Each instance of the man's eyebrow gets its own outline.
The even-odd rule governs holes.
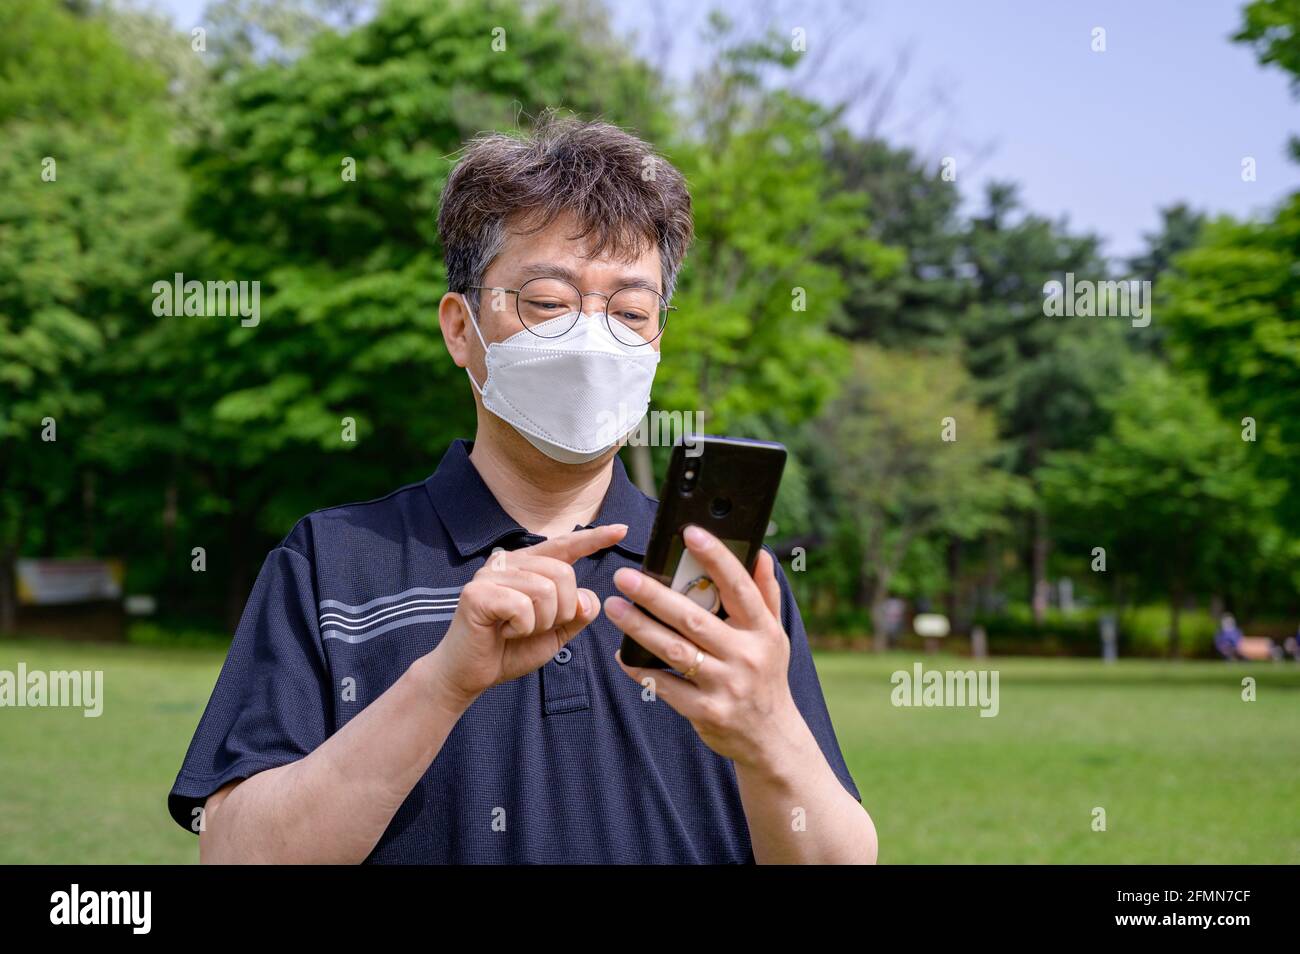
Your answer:
[[[521,266],[518,271],[521,280],[536,277],[543,277],[560,278],[576,285],[578,278],[577,273],[562,265],[550,263],[534,263]]]
[[[658,281],[653,281],[639,275],[622,275],[617,278],[615,282],[616,287],[620,288],[625,287],[636,287],[649,289],[658,293],[660,290],[660,285]]]
[[[519,267],[518,274],[521,284],[531,278],[540,277],[561,278],[578,287],[579,277],[576,271],[555,263],[530,263]],[[659,282],[648,279],[643,275],[625,274],[617,277],[612,284],[615,289],[625,287],[638,287],[650,289],[658,293],[660,289]]]

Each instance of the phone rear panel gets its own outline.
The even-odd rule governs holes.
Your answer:
[[[718,592],[701,567],[685,549],[682,532],[691,523],[703,527],[724,542],[752,574],[768,525],[786,459],[786,450],[781,444],[732,438],[696,436],[675,447],[661,492],[658,510],[642,570],[712,612],[725,616]],[[662,667],[664,663],[627,638],[623,644],[623,659],[631,665]]]

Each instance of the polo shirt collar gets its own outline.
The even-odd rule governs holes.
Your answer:
[[[529,535],[527,531],[505,512],[482,479],[469,457],[473,442],[458,438],[451,444],[435,471],[424,483],[430,499],[454,546],[463,558],[483,552],[511,535]],[[644,557],[653,515],[649,500],[632,484],[620,459],[616,456],[613,461],[613,472],[609,487],[595,520],[586,526],[597,526],[624,522],[628,527],[628,534],[615,548],[637,557]]]

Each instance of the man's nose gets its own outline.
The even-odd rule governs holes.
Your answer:
[[[587,298],[595,297],[599,301],[600,309],[599,313],[603,313],[608,302],[609,296],[602,293],[591,291],[593,292],[581,293],[581,299],[585,310]]]

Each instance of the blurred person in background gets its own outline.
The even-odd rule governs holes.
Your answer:
[[[1214,638],[1215,647],[1224,658],[1230,660],[1244,658],[1240,653],[1243,638],[1243,634],[1239,628],[1233,615],[1224,613],[1221,617],[1219,627]]]

